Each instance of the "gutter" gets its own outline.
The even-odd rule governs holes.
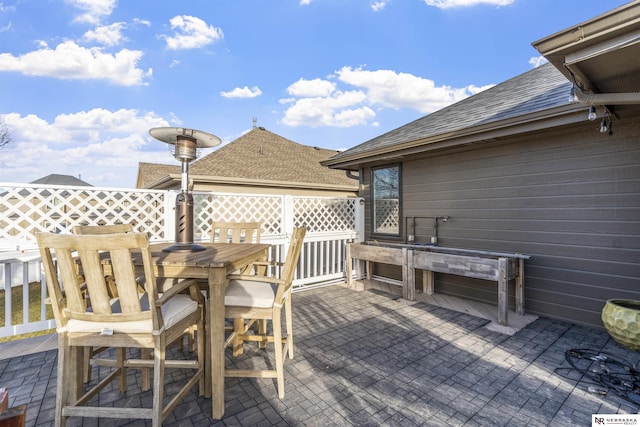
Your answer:
[[[357,191],[358,187],[357,182],[352,185],[330,184],[307,182],[279,181],[234,177],[227,177],[203,175],[193,175],[189,177],[198,184],[231,185],[253,186],[264,187],[271,187],[294,188],[321,190]]]
[[[574,92],[579,103],[593,105],[636,105],[640,104],[640,92],[622,93],[598,93],[590,94],[584,93],[576,84]]]

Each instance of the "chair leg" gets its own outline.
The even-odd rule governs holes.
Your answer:
[[[204,323],[202,323],[196,328],[197,338],[197,355],[200,366],[204,372],[205,356],[205,338]],[[200,396],[205,396],[206,391],[205,388],[205,375],[202,375],[199,384],[199,392]]]
[[[162,335],[155,338],[155,347],[153,351],[154,357],[154,370],[153,393],[153,402],[152,425],[154,427],[158,427],[162,424],[164,380],[165,356],[164,336]]]
[[[284,399],[284,366],[283,347],[282,336],[281,313],[281,309],[277,308],[274,311],[274,315],[272,320],[275,354],[275,364],[277,383],[278,395],[280,399]]]
[[[193,352],[195,349],[195,336],[196,332],[195,329],[197,329],[193,326],[192,325],[189,329],[188,336],[187,334],[188,342],[188,348],[189,352]]]
[[[91,380],[92,376],[92,372],[91,363],[90,363],[93,352],[93,347],[87,347],[84,349],[83,366],[84,366],[83,381],[85,383],[89,383]]]
[[[263,340],[259,341],[258,346],[258,348],[263,349],[267,348],[266,347],[267,339],[267,323],[266,319],[259,319],[258,321],[257,319],[258,327],[258,334],[262,336]]]
[[[142,378],[142,390],[147,391],[151,388],[150,373],[150,368],[141,368]],[[151,350],[147,348],[140,348],[141,355],[141,359],[147,360],[151,359]]]
[[[287,336],[286,339],[288,350],[289,359],[293,359],[294,355],[293,335],[292,320],[292,311],[291,296],[290,294],[285,303],[285,316]]]
[[[233,342],[233,355],[236,356],[243,354],[243,345],[244,341],[242,336],[246,333],[244,319],[242,318],[235,318],[233,321],[234,325],[233,327],[235,335]]]
[[[55,424],[64,427],[66,424],[66,418],[63,418],[62,413],[63,406],[66,406],[67,402],[70,397],[70,384],[75,379],[65,379],[65,372],[74,372],[71,368],[69,349],[63,333],[58,334],[58,356],[57,379],[56,405],[55,414]]]
[[[126,369],[124,365],[126,358],[126,348],[117,348],[116,353],[117,363],[120,370],[119,379],[118,378],[119,389],[122,393],[126,392]]]

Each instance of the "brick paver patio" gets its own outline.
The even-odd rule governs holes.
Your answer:
[[[180,403],[166,421],[166,426],[328,426],[548,426],[591,425],[592,414],[636,414],[640,407],[610,391],[606,396],[588,391],[602,389],[584,381],[565,359],[565,350],[588,349],[634,364],[640,359],[640,353],[625,349],[613,341],[606,331],[540,318],[510,337],[486,328],[487,320],[420,302],[410,303],[390,294],[377,291],[353,291],[338,285],[294,293],[295,358],[285,362],[286,394],[284,400],[278,400],[274,380],[227,379],[225,418],[216,422],[210,419],[210,400],[198,396],[196,390]],[[28,404],[27,426],[51,426],[54,409],[57,351],[49,350],[0,360],[0,385],[9,388],[11,405]],[[139,376],[131,370],[128,393],[122,395],[113,389],[100,393],[101,405],[111,401],[118,406],[150,401],[151,394],[138,392]],[[148,425],[143,421],[71,419],[69,424],[87,426]],[[240,358],[227,357],[227,364],[262,364],[262,352],[249,343],[247,354]],[[168,381],[183,381],[183,374],[167,373]]]

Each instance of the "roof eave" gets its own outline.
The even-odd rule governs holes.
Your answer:
[[[351,191],[357,191],[358,187],[357,183],[351,186],[349,185],[329,184],[306,182],[282,181],[233,177],[227,177],[204,175],[191,175],[189,179],[199,183],[249,186],[288,188],[300,188],[307,189],[328,190]]]
[[[168,174],[157,180],[151,183],[146,187],[149,189],[166,189],[172,187],[176,181],[179,183],[181,179],[181,174]]]
[[[531,45],[571,81],[572,80],[571,71],[565,63],[568,55],[579,51],[583,56],[589,54],[593,55],[600,54],[608,50],[619,48],[624,38],[636,31],[640,31],[640,2],[634,1],[619,7],[597,17],[553,34],[532,43]],[[586,76],[577,76],[587,84],[591,83]],[[586,90],[592,90],[592,87],[585,87]]]
[[[486,142],[492,142],[498,139],[541,130],[553,127],[581,122],[585,121],[584,106],[577,104],[568,104],[563,106],[552,108],[521,116],[440,134],[396,145],[391,149],[387,147],[362,153],[358,153],[336,159],[328,159],[321,164],[335,169],[357,170],[359,166],[366,163],[387,162],[397,161],[408,155]]]

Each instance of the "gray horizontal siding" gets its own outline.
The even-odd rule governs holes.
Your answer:
[[[525,310],[530,313],[601,327],[600,312],[607,298],[625,298],[640,299],[640,122],[616,121],[613,136],[600,134],[593,123],[589,122],[553,132],[541,133],[527,139],[501,141],[500,145],[480,146],[463,152],[403,161],[403,212],[405,217],[449,215],[448,222],[438,221],[438,243],[442,246],[524,253],[533,256],[526,264]],[[483,286],[476,281],[438,274],[435,291],[495,303],[495,287]],[[433,220],[416,219],[416,242],[427,243],[433,234]]]

